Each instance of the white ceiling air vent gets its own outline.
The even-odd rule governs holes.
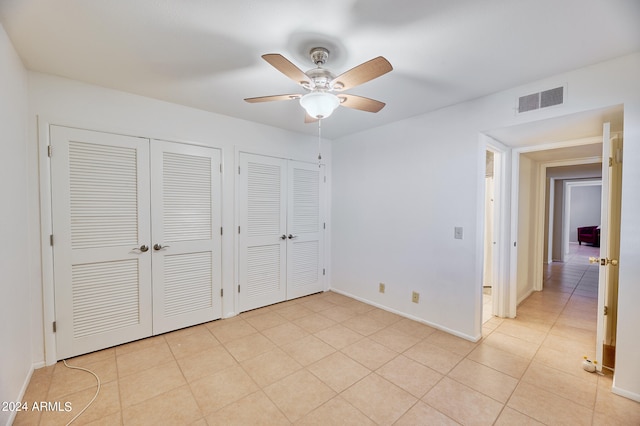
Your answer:
[[[519,97],[517,109],[518,113],[521,113],[539,109],[562,104],[564,103],[564,86],[560,86],[552,89]]]

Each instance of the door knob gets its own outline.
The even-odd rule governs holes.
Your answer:
[[[601,266],[605,266],[609,264],[613,266],[617,266],[618,264],[618,260],[614,259],[605,258],[589,257],[589,263],[594,264],[598,264],[598,262]]]
[[[288,238],[291,239],[297,238],[297,235],[295,235],[290,234],[289,233]]]
[[[150,248],[146,245],[141,245],[140,247],[136,247],[131,250],[134,251],[141,252],[143,253],[148,251],[149,249]]]
[[[164,246],[160,244],[156,243],[153,247],[156,251],[166,248],[171,247],[168,245],[164,245]]]
[[[287,235],[285,234],[284,234],[280,236],[280,239],[285,240],[287,239]]]

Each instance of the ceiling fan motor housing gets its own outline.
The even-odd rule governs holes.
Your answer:
[[[315,68],[310,70],[305,73],[308,76],[312,83],[309,88],[311,90],[332,90],[330,83],[335,77],[330,71],[324,68]]]
[[[333,89],[330,83],[336,77],[330,71],[322,67],[328,59],[329,55],[329,50],[322,47],[313,47],[309,53],[312,61],[317,67],[307,71],[305,74],[309,77],[311,84],[304,86],[309,90],[316,90],[329,91]]]
[[[325,48],[321,47],[315,47],[310,50],[310,55],[312,60],[314,64],[318,65],[324,65],[326,62],[329,56],[329,50]]]

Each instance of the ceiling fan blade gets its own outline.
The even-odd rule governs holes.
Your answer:
[[[306,84],[310,84],[311,82],[309,78],[305,73],[283,56],[279,54],[265,54],[261,57],[278,70],[297,83],[301,85]]]
[[[284,101],[298,99],[303,95],[297,94],[287,94],[285,95],[276,95],[259,97],[247,98],[244,99],[246,102],[251,103],[268,102],[273,101]]]
[[[333,79],[331,83],[335,90],[346,90],[354,87],[381,76],[389,72],[394,68],[392,66],[384,57],[380,56],[369,61],[363,63],[345,72]]]
[[[345,107],[359,110],[363,111],[376,113],[382,109],[385,105],[385,103],[372,99],[364,97],[354,95],[344,94],[340,94],[336,96],[338,96],[341,102],[341,106]]]

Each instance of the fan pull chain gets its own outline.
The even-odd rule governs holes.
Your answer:
[[[321,154],[321,125],[322,119],[319,119],[318,122],[318,155],[319,167],[321,164],[322,157]]]

